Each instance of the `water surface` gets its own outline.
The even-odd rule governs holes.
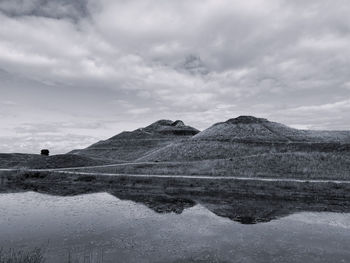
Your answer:
[[[111,262],[350,262],[350,213],[315,212],[299,212],[268,222],[246,225],[215,214],[199,203],[178,212],[158,213],[142,204],[126,200],[121,200],[107,193],[99,193],[65,197],[52,196],[33,192],[0,194],[0,247],[13,248],[43,247],[45,251],[47,262],[67,262],[69,254],[77,262]]]

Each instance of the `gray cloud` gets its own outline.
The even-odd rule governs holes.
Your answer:
[[[233,1],[229,0],[179,1],[134,0],[126,1],[121,0],[81,1],[56,0],[8,1],[0,1],[0,66],[1,112],[6,136],[24,131],[17,129],[31,123],[37,124],[33,134],[38,136],[49,125],[60,133],[105,138],[123,130],[137,128],[161,118],[183,119],[188,123],[202,129],[214,123],[242,114],[257,115],[298,127],[325,129],[350,129],[350,120],[347,113],[350,96],[350,16],[350,5],[345,1],[313,0],[309,1],[263,0]],[[96,129],[78,129],[74,127],[92,122]]]
[[[79,19],[81,17],[88,16],[87,0],[73,0],[75,1],[67,0],[2,0],[0,3],[0,10],[7,15],[15,17],[18,16],[41,16],[45,17],[58,19],[67,18],[75,20]]]

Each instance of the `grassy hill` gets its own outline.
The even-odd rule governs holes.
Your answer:
[[[102,160],[94,159],[87,157],[70,154],[65,154],[49,156],[46,156],[34,154],[28,154],[13,153],[9,154],[0,154],[0,168],[19,168],[42,169],[73,167],[90,166],[107,164],[109,162]]]
[[[131,174],[201,175],[220,176],[228,176],[292,178],[327,179],[343,179],[350,180],[350,131],[314,131],[293,129],[285,125],[250,116],[240,116],[240,117],[216,124],[201,132],[185,124],[181,121],[160,120],[146,127],[129,132],[123,132],[107,140],[98,142],[85,149],[75,150],[68,154],[48,157],[37,155],[23,155],[19,154],[5,155],[0,155],[0,164],[3,168],[10,167],[51,168],[101,165],[107,163],[119,163],[119,165],[104,167],[79,169],[80,171],[91,172]],[[135,163],[133,164],[121,164],[126,161]]]
[[[248,116],[242,116],[235,119],[231,119],[225,122],[215,124],[209,128],[201,132],[184,142],[174,142],[161,149],[149,153],[137,160],[140,161],[188,161],[214,159],[221,159],[263,154],[271,153],[314,152],[322,152],[326,153],[335,152],[349,153],[350,149],[350,132],[344,131],[310,131],[294,129],[278,123],[271,122],[267,120]]]
[[[136,160],[137,164],[86,170],[95,172],[149,174],[175,174],[224,176],[273,177],[308,178],[313,179],[321,178],[334,179],[349,179],[350,161],[350,132],[344,131],[311,131],[294,129],[278,123],[271,122],[267,120],[248,116],[242,116],[235,119],[231,119],[225,122],[215,124],[209,128],[189,138],[175,141],[166,145],[147,152],[141,157]],[[146,164],[142,162],[154,162]]]
[[[69,153],[78,155],[96,158],[103,158],[117,162],[121,160],[126,161],[131,161],[141,157],[145,154],[161,148],[174,142],[183,140],[191,137],[199,132],[197,129],[187,126],[182,121],[160,120],[144,128],[140,128],[130,132],[123,132],[111,138],[94,144],[85,149],[75,150]]]
[[[225,122],[215,124],[204,131],[196,135],[193,139],[206,140],[227,140],[231,141],[238,140],[253,141],[286,142],[303,142],[328,143],[332,142],[345,143],[350,143],[350,131],[328,131],[306,130],[300,130],[292,128],[276,122],[271,122],[266,119],[258,118],[251,116],[241,116],[237,118],[230,119]]]

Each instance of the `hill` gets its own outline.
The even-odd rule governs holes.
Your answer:
[[[145,154],[164,147],[174,142],[178,142],[191,137],[199,132],[197,129],[186,125],[180,120],[175,121],[167,120],[159,120],[144,128],[140,128],[136,130],[129,132],[126,131],[108,139],[94,144],[84,149],[78,150],[72,150],[71,154],[96,158],[102,158],[116,162],[121,161],[131,161],[141,157]]]
[[[332,142],[345,143],[350,143],[350,132],[346,131],[327,131],[305,130],[300,130],[289,127],[279,123],[268,121],[267,119],[252,117],[254,116],[240,116],[240,117],[227,120],[226,122],[217,123],[195,136],[194,139],[205,140],[225,140],[232,141],[236,140],[249,141],[280,142],[303,142],[328,143]]]
[[[215,159],[225,159],[246,156],[273,153],[308,152],[344,152],[349,153],[350,149],[350,132],[346,131],[311,131],[294,129],[284,125],[263,119],[250,116],[240,116],[240,117],[216,124],[194,136],[185,142],[175,142],[155,151],[151,152],[144,156],[138,159],[138,161],[189,161]]]
[[[102,165],[106,163],[117,164],[103,167],[77,169],[86,172],[133,174],[187,175],[229,176],[314,179],[340,179],[349,180],[350,158],[350,131],[319,131],[299,130],[265,119],[248,116],[241,116],[236,118],[215,124],[201,132],[185,124],[181,121],[160,120],[146,127],[129,132],[123,132],[107,140],[98,142],[83,150],[75,150],[68,154],[47,157],[38,155],[0,155],[1,168],[14,167],[43,168],[57,168]]]
[[[0,168],[6,168],[4,169],[13,168],[18,168],[41,169],[63,168],[70,167],[78,167],[100,165],[107,164],[107,162],[102,160],[94,159],[87,157],[70,154],[66,154],[47,156],[40,155],[34,154],[28,154],[12,153],[10,154],[0,154]]]

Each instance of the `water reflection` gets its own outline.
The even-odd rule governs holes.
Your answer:
[[[127,193],[109,192],[113,195],[120,199],[125,200],[130,200],[139,203],[143,204],[154,211],[158,213],[169,213],[174,212],[172,213],[180,214],[186,209],[194,206],[197,203],[193,200],[188,198],[175,197],[164,195],[157,195],[153,194],[141,193],[129,195]]]
[[[343,200],[301,201],[294,201],[278,199],[263,199],[228,197],[223,196],[217,197],[203,193],[195,196],[183,196],[172,193],[171,195],[162,191],[160,192],[140,190],[134,191],[117,191],[109,188],[108,193],[116,197],[121,200],[128,200],[142,204],[157,213],[165,214],[170,213],[181,214],[185,210],[199,204],[218,216],[223,217],[242,224],[255,224],[268,222],[299,212],[325,212],[350,213],[350,201]],[[56,190],[52,191],[46,188],[39,191],[46,194],[60,196],[72,196],[79,195],[86,192],[86,189],[75,188],[70,189],[68,193],[61,194]],[[32,189],[27,187],[26,190],[32,190],[37,191],[37,185]],[[93,190],[89,190],[89,193],[93,193]]]
[[[217,198],[210,196],[196,196],[191,199],[187,198],[182,198],[159,196],[148,196],[147,193],[140,193],[137,195],[128,196],[114,191],[113,195],[121,199],[131,200],[140,203],[144,204],[151,209],[158,213],[162,213],[173,212],[180,213],[185,209],[193,206],[197,203],[200,204],[218,216],[231,219],[242,224],[254,224],[267,222],[299,212],[327,212],[350,213],[350,206],[348,202],[340,201],[316,202],[309,202],[263,199],[241,199],[226,197]]]
[[[349,245],[350,239],[350,214],[329,213],[339,211],[342,204],[305,204],[292,202],[261,200],[236,200],[228,198],[218,200],[210,196],[198,196],[190,198],[141,193],[128,194],[119,192],[113,193],[98,193],[63,197],[32,192],[0,194],[0,247],[45,246],[48,262],[66,262],[68,251],[79,262],[101,262],[96,260],[102,257],[105,262],[137,262],[274,262],[339,262],[350,259]],[[264,224],[244,225],[240,223],[269,222]],[[95,261],[86,261],[86,257],[96,258]],[[299,211],[323,211],[329,211],[325,213]]]

